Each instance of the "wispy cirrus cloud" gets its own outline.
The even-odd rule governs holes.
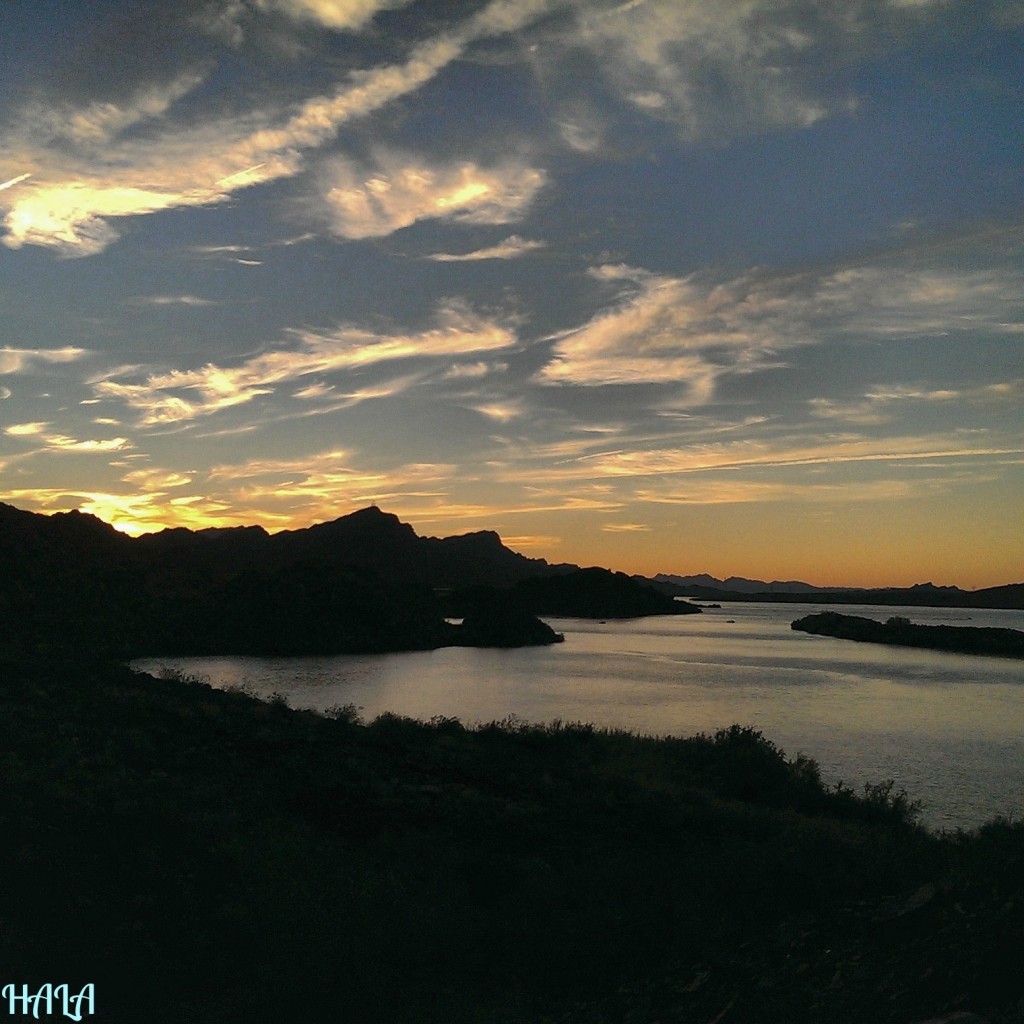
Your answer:
[[[9,141],[10,161],[18,156],[35,169],[31,185],[14,191],[5,220],[4,244],[13,249],[30,244],[53,247],[66,256],[84,256],[101,252],[119,236],[110,219],[220,202],[239,189],[293,175],[302,168],[302,153],[329,142],[344,122],[365,115],[425,83],[462,50],[458,41],[442,39],[419,46],[406,63],[354,74],[331,95],[313,97],[288,116],[255,110],[250,116],[189,128],[168,127],[145,141],[108,132],[103,153],[95,152],[96,137],[84,153],[53,148],[41,149],[27,138]],[[124,124],[135,124],[139,117],[156,118],[167,108],[154,104],[136,104],[125,109]],[[109,114],[106,128],[124,127]],[[169,92],[175,100],[180,94],[173,87]]]
[[[262,395],[270,394],[281,384],[382,363],[464,356],[510,348],[519,341],[508,327],[477,314],[460,303],[448,303],[437,312],[435,326],[417,333],[384,335],[346,324],[327,334],[295,329],[288,334],[297,341],[294,347],[273,349],[233,366],[206,365],[197,369],[151,374],[140,383],[109,378],[94,382],[97,395],[122,401],[141,414],[140,423],[145,426],[183,422],[249,402]],[[386,386],[343,393],[339,399],[344,403],[396,394],[396,387]],[[317,379],[304,384],[298,397],[309,399],[326,395],[327,384]]]
[[[780,354],[798,347],[840,341],[886,341],[979,334],[1015,337],[1024,329],[1024,303],[1015,274],[1004,270],[952,271],[883,262],[798,274],[757,271],[723,282],[695,276],[672,278],[625,266],[604,266],[591,271],[592,276],[619,291],[613,304],[584,323],[555,337],[551,358],[535,377],[541,384],[589,386],[636,384],[679,385],[693,406],[712,400],[718,380],[728,374],[745,374],[781,365]]]
[[[81,440],[50,430],[51,424],[47,422],[26,422],[6,426],[3,431],[6,436],[21,439],[28,439],[38,444],[36,451],[42,450],[75,453],[103,453],[128,450],[135,446],[128,439],[121,437],[99,440]]]
[[[524,255],[529,252],[545,248],[547,242],[527,240],[513,234],[496,245],[461,254],[435,253],[425,257],[436,262],[473,262],[496,259],[505,260],[514,259]]]
[[[0,348],[0,374],[17,374],[31,371],[40,365],[70,363],[84,358],[90,354],[88,350],[73,346],[65,346],[55,349],[6,347]]]
[[[1019,403],[1024,396],[1024,380],[1014,380],[972,387],[937,388],[903,385],[884,385],[873,388],[857,400],[848,401],[819,397],[808,399],[811,416],[821,419],[837,421],[853,425],[876,425],[890,422],[908,405],[955,404],[998,409],[1011,402]]]
[[[588,386],[649,383],[675,383],[686,388],[695,405],[711,399],[717,377],[731,370],[748,369],[763,364],[768,353],[802,342],[803,338],[786,338],[771,322],[777,315],[777,297],[761,281],[742,279],[718,285],[702,283],[695,278],[674,279],[622,265],[594,269],[591,276],[620,289],[616,305],[556,338],[551,360],[536,375],[540,383]]]
[[[133,300],[140,305],[164,306],[174,306],[179,305],[189,307],[199,307],[216,305],[216,301],[187,294],[183,295],[160,295],[143,297]]]
[[[372,169],[339,158],[332,164],[329,174],[330,186],[325,196],[330,212],[332,229],[340,236],[350,239],[385,236],[422,220],[449,220],[469,224],[504,224],[520,219],[547,178],[543,171],[513,162],[486,168],[470,162],[441,165],[431,165],[400,154],[379,154]]]
[[[482,401],[468,406],[487,418],[500,423],[507,423],[520,418],[526,414],[525,404],[519,399],[507,399],[503,400]]]
[[[948,477],[918,478],[895,478],[859,482],[855,489],[844,483],[827,483],[804,479],[800,480],[774,481],[736,479],[687,480],[686,487],[663,486],[638,488],[632,493],[636,501],[658,505],[696,506],[777,503],[798,501],[826,504],[900,501],[949,492],[952,485]]]
[[[731,442],[695,444],[644,450],[626,449],[585,454],[556,465],[511,467],[500,473],[499,479],[546,481],[656,477],[755,468],[780,469],[809,466],[835,467],[855,463],[891,463],[986,459],[1024,454],[1024,447],[1019,444],[991,444],[986,436],[970,438],[942,435],[871,437],[849,433],[814,442],[801,434],[770,439],[744,438]]]
[[[46,246],[65,256],[87,256],[101,252],[120,236],[112,221],[182,207],[197,207],[221,202],[237,190],[292,176],[304,168],[304,156],[333,140],[344,124],[372,113],[423,86],[478,39],[516,30],[545,11],[548,5],[540,0],[494,0],[453,29],[415,45],[403,62],[351,72],[332,92],[312,97],[285,111],[257,107],[246,113],[182,124],[174,123],[166,116],[204,80],[193,70],[157,87],[148,83],[126,102],[89,103],[72,109],[65,103],[28,106],[1,140],[5,164],[17,172],[4,193],[4,245],[16,249],[26,245]],[[365,5],[295,0],[272,0],[276,5],[324,24],[359,25],[384,4]],[[500,192],[500,176],[465,182],[469,190],[484,184],[496,190],[492,204],[465,202],[457,190],[446,198],[465,216],[493,223],[498,209],[511,202],[508,192]]]
[[[187,473],[151,468],[144,468],[126,473],[122,478],[123,481],[148,493],[157,494],[162,494],[168,490],[187,486],[196,474],[193,472]]]
[[[807,127],[835,114],[856,108],[857,94],[828,72],[885,41],[897,40],[940,4],[927,0],[919,4],[877,3],[872,0],[852,0],[840,6],[823,4],[816,0],[727,2],[720,0],[628,0],[624,2],[583,4],[575,8],[575,42],[594,56],[597,66],[636,112],[670,123],[685,139],[722,138],[779,127]]]
[[[610,9],[582,7],[577,17],[581,41],[596,54],[609,77],[639,111],[673,121],[687,137],[773,125],[807,126],[826,116],[828,108],[812,91],[803,89],[793,66],[802,63],[815,40],[805,20],[811,5],[772,5],[768,3],[715,3],[704,0],[649,0],[620,4]]]

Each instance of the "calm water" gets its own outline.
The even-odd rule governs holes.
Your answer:
[[[564,645],[508,651],[456,648],[403,654],[314,658],[206,658],[150,659],[133,663],[147,672],[169,667],[205,677],[215,687],[243,686],[262,696],[283,693],[293,707],[321,709],[354,702],[368,719],[386,710],[418,718],[449,715],[469,724],[515,716],[526,721],[583,721],[660,735],[689,735],[737,723],[755,726],[792,756],[799,752],[817,759],[828,782],[842,780],[855,787],[889,778],[925,804],[925,822],[933,828],[972,827],[997,814],[1024,815],[1024,661],[955,655],[810,636],[790,629],[791,620],[818,609],[814,606],[741,603],[706,610],[702,615],[601,622],[571,619],[548,620],[567,637]],[[917,622],[1024,629],[1024,611],[851,607],[841,610],[879,619],[900,613]]]

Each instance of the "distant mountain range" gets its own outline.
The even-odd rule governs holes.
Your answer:
[[[766,592],[787,593],[805,593],[816,592],[822,589],[801,581],[775,581],[769,582],[732,576],[724,580],[705,574],[690,575],[686,576],[662,573],[653,578],[656,582],[672,584],[681,587],[697,587],[745,594]]]
[[[690,575],[658,574],[649,581],[668,594],[708,601],[748,600],[805,603],[861,604],[1008,609],[1024,609],[1024,583],[967,591],[955,586],[938,586],[930,582],[916,584],[908,588],[855,588],[819,587],[800,581],[770,581],[754,580],[735,576],[722,580],[706,574]]]

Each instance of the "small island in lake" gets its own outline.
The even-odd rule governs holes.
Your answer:
[[[957,653],[1024,658],[1024,631],[1003,628],[916,624],[901,616],[891,617],[885,622],[833,612],[820,612],[795,620],[790,628],[808,633],[858,641],[931,649]]]

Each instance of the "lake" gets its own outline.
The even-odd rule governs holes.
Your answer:
[[[800,752],[816,759],[827,782],[843,781],[855,788],[890,778],[924,804],[923,821],[933,829],[975,826],[999,813],[1017,818],[1024,814],[1024,661],[882,646],[809,635],[789,629],[791,621],[821,608],[815,605],[728,603],[697,615],[601,622],[573,619],[548,619],[566,638],[565,644],[513,650],[458,648],[398,654],[295,658],[216,657],[144,659],[132,666],[153,673],[167,667],[203,677],[216,687],[244,687],[258,696],[285,695],[291,707],[321,709],[353,703],[367,720],[387,711],[418,718],[456,717],[468,725],[513,717],[532,722],[579,721],[659,735],[689,736],[738,723],[755,727],[792,756]],[[1024,628],[1024,611],[843,606],[842,612],[879,619],[900,614],[918,623]]]

